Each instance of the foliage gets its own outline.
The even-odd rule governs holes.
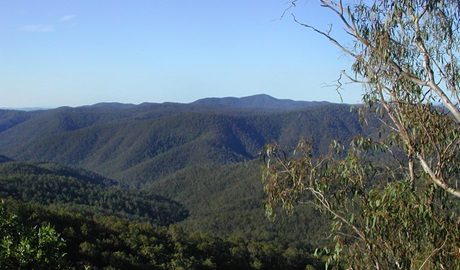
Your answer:
[[[55,230],[55,229],[48,224],[37,227],[27,227],[18,220],[17,216],[5,212],[3,200],[0,204],[0,269],[67,269],[67,263],[64,252],[65,246],[65,242]]]
[[[188,211],[179,203],[151,192],[125,189],[115,185],[115,182],[92,173],[54,164],[45,163],[37,164],[17,162],[5,162],[0,164],[0,197],[10,197],[28,202],[40,203],[44,205],[55,205],[56,207],[87,214],[91,216],[96,215],[108,216],[112,215],[134,220],[148,221],[160,225],[168,225],[185,219],[188,215]]]
[[[447,268],[452,269],[459,264],[458,241],[459,233],[456,210],[445,191],[438,188],[428,181],[415,187],[405,178],[399,178],[389,170],[388,164],[374,162],[363,148],[375,150],[380,145],[361,137],[355,140],[345,155],[342,152],[343,146],[337,142],[329,154],[319,157],[313,157],[310,142],[301,142],[296,152],[297,156],[290,159],[278,145],[267,146],[265,177],[265,190],[268,195],[266,207],[268,214],[273,217],[277,204],[281,203],[288,212],[292,212],[295,204],[310,202],[316,205],[319,209],[332,217],[331,232],[334,245],[323,250],[330,256],[328,263],[332,263],[338,260],[354,269],[368,269],[369,264],[363,265],[366,261],[376,268],[391,269],[428,269]]]
[[[283,216],[275,222],[271,222],[265,218],[262,201],[264,197],[263,184],[259,179],[261,175],[258,171],[260,164],[258,159],[250,162],[230,164],[219,166],[194,166],[180,171],[169,177],[152,183],[150,187],[153,190],[182,203],[190,211],[190,216],[176,225],[183,227],[188,232],[203,232],[222,237],[238,236],[257,241],[267,241],[285,246],[300,247],[314,250],[314,246],[324,243],[324,236],[320,230],[326,222],[313,207],[307,207],[291,216]]]
[[[375,110],[381,117],[383,111],[388,117],[385,122],[395,138],[394,142],[400,144],[410,162],[409,166],[411,181],[417,181],[414,171],[414,162],[418,163],[433,182],[455,196],[460,197],[460,191],[456,191],[458,171],[453,164],[458,159],[460,111],[459,92],[460,83],[459,48],[460,9],[458,1],[442,1],[408,0],[400,1],[378,0],[369,3],[365,1],[357,1],[349,6],[343,5],[342,1],[322,0],[321,4],[337,15],[344,26],[345,32],[353,38],[353,47],[347,47],[332,37],[332,31],[325,32],[306,24],[302,24],[327,38],[355,60],[352,69],[355,74],[353,78],[345,74],[351,81],[362,83],[366,89],[363,98],[364,103]],[[443,105],[440,109],[437,104]]]
[[[130,190],[117,187],[115,182],[87,172],[80,174],[78,170],[55,164],[18,162],[7,160],[0,164],[0,192],[5,196],[39,204],[21,203],[8,199],[7,204],[8,215],[15,215],[21,231],[51,225],[65,241],[66,262],[73,268],[82,269],[87,266],[94,270],[109,267],[117,269],[174,269],[181,267],[188,269],[278,269],[303,269],[307,265],[321,270],[319,260],[313,258],[308,244],[314,236],[308,234],[309,226],[292,227],[288,230],[279,226],[275,227],[264,219],[260,201],[263,193],[253,193],[261,188],[255,170],[257,162],[235,164],[218,167],[209,165],[192,168],[177,174],[178,179],[186,178],[176,184],[174,178],[165,179],[163,185],[153,185],[151,190]],[[186,230],[174,226],[165,229],[151,224],[169,224],[179,221],[183,207],[154,195],[154,191],[180,200],[192,206],[193,219],[181,224]],[[317,218],[314,213],[306,219]],[[139,223],[147,220],[151,223]],[[212,236],[205,231],[219,236]],[[288,224],[296,224],[291,220]]]
[[[324,234],[317,233],[325,221],[318,217],[318,213],[312,208],[300,211],[296,215],[283,218],[274,223],[265,219],[261,201],[263,199],[262,184],[258,179],[257,169],[260,165],[257,160],[249,162],[229,164],[220,166],[212,165],[191,166],[161,180],[156,181],[142,190],[123,189],[114,182],[89,172],[50,163],[33,163],[8,161],[0,164],[0,192],[1,196],[14,198],[18,200],[45,205],[48,209],[62,213],[71,213],[101,220],[108,217],[115,217],[140,222],[147,222],[159,225],[177,224],[188,233],[201,234],[205,233],[219,237],[240,237],[246,241],[260,241],[283,247],[306,250],[309,255],[313,250],[313,246],[323,243]],[[68,224],[67,221],[58,221],[57,224]],[[76,232],[81,226],[75,226]],[[70,229],[61,228],[61,232]]]
[[[344,73],[340,76],[364,85],[363,106],[358,109],[364,117],[372,111],[384,125],[378,136],[358,136],[344,153],[344,145],[334,141],[329,155],[319,155],[313,151],[311,143],[301,142],[294,157],[288,158],[285,151],[277,144],[268,145],[264,154],[265,164],[264,175],[268,197],[267,204],[267,213],[273,216],[275,207],[280,203],[291,213],[296,202],[310,201],[333,218],[331,230],[334,245],[325,252],[331,256],[329,262],[340,262],[353,269],[367,269],[370,262],[375,269],[455,269],[459,264],[458,198],[460,194],[458,187],[459,171],[460,122],[459,91],[460,84],[459,47],[460,7],[458,1],[436,1],[414,0],[392,1],[387,0],[355,1],[348,6],[339,1],[322,0],[320,4],[338,16],[344,30],[352,39],[352,46],[348,46],[334,36],[333,28],[323,31],[313,26],[296,21],[326,38],[355,60],[352,67],[355,77]],[[343,79],[338,79],[339,89]],[[293,8],[297,1],[292,1]]]
[[[295,269],[305,267],[311,258],[312,245],[322,243],[324,236],[311,230],[323,227],[325,220],[311,207],[294,215],[280,219],[278,223],[271,223],[264,218],[261,202],[263,198],[262,185],[256,173],[258,153],[265,143],[277,140],[293,149],[299,136],[316,137],[315,151],[326,152],[329,139],[338,138],[346,142],[354,134],[362,132],[356,112],[351,113],[348,105],[326,104],[305,108],[301,105],[279,105],[276,100],[268,106],[284,109],[259,109],[214,105],[148,104],[120,106],[116,104],[104,104],[74,108],[61,108],[36,112],[25,112],[23,119],[16,119],[16,114],[7,114],[6,126],[0,133],[0,152],[23,162],[0,158],[0,195],[31,203],[43,204],[50,211],[59,213],[58,217],[44,218],[41,209],[24,217],[36,216],[53,224],[66,240],[69,258],[78,267],[83,266],[86,259],[93,267],[162,268],[172,264],[171,256],[177,253],[176,266],[200,268],[201,263],[207,267],[248,269],[273,267]],[[122,228],[134,223],[126,220],[161,225],[175,224],[184,228],[185,239],[177,248],[177,252],[170,248],[150,253],[157,245],[166,247],[172,245],[158,235],[158,242],[146,240],[146,254],[139,254],[140,240],[129,239],[137,234],[133,232],[120,235],[112,227]],[[222,244],[214,258],[198,256],[187,240],[190,235],[197,235]],[[76,166],[95,171],[100,175],[80,171]],[[211,245],[202,252],[214,254]],[[256,101],[247,99],[251,107],[257,106]],[[47,161],[59,162],[73,167],[58,165]],[[156,233],[158,228],[149,224]],[[131,246],[127,242],[139,244]],[[30,226],[42,223],[38,221]]]
[[[322,269],[319,262],[303,249],[292,247],[285,248],[278,245],[266,242],[251,241],[240,237],[220,238],[201,233],[186,233],[179,227],[173,225],[167,228],[155,226],[151,224],[128,221],[113,217],[88,218],[61,210],[51,210],[38,205],[27,204],[7,199],[6,208],[9,215],[16,214],[16,220],[22,225],[21,229],[33,228],[44,222],[52,224],[66,242],[64,249],[66,253],[66,261],[71,269],[303,269],[307,266],[317,269]]]

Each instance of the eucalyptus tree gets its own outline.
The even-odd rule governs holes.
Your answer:
[[[460,253],[458,203],[460,196],[459,178],[460,174],[460,128],[460,68],[459,63],[460,1],[393,0],[355,1],[348,5],[340,1],[322,0],[321,5],[337,16],[341,24],[340,31],[344,31],[351,38],[352,42],[341,41],[336,34],[337,24],[324,30],[299,20],[293,15],[295,21],[329,40],[355,61],[351,66],[352,74],[341,73],[338,88],[346,80],[363,85],[363,105],[358,109],[362,116],[376,115],[382,124],[382,130],[372,136],[358,136],[348,147],[333,141],[330,153],[321,156],[314,153],[310,142],[300,142],[294,156],[288,157],[278,144],[268,145],[264,153],[265,167],[263,175],[268,196],[266,204],[267,213],[273,217],[278,202],[291,212],[296,202],[311,202],[332,217],[332,237],[336,246],[324,250],[329,258],[328,262],[340,262],[354,269],[367,269],[370,262],[375,269],[452,269],[459,264]],[[290,7],[297,7],[297,1],[292,1]]]
[[[65,242],[55,230],[49,224],[36,227],[31,227],[26,225],[18,219],[18,217],[6,211],[4,202],[0,200],[0,269],[69,269],[64,252]]]

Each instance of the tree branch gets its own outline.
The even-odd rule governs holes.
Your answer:
[[[421,165],[424,170],[430,177],[434,183],[445,190],[452,195],[458,198],[460,198],[460,190],[455,189],[451,187],[446,183],[438,178],[426,161],[420,154],[421,153],[417,153],[417,157]]]

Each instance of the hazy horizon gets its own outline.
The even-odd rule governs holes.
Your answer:
[[[40,107],[42,106],[22,107],[0,107],[1,110],[22,110],[26,111],[43,110],[53,109],[63,107],[69,107],[73,108],[80,107],[91,106],[99,104],[112,104],[135,105],[140,105],[145,103],[156,104],[172,103],[183,104],[190,104],[196,102],[200,100],[211,98],[223,99],[228,98],[238,98],[238,99],[262,95],[267,95],[278,100],[288,100],[302,102],[328,102],[333,103],[350,104],[352,103],[339,102],[332,102],[324,100],[299,100],[286,98],[276,97],[263,93],[259,93],[261,94],[256,94],[252,95],[236,97],[237,96],[232,96],[216,97],[212,96],[208,97],[204,97],[194,100],[190,102],[178,102],[172,101],[156,102],[152,102],[148,101],[137,103],[121,102],[117,102],[103,101],[90,104],[85,104],[74,106],[64,105],[66,104],[55,106],[46,106]]]

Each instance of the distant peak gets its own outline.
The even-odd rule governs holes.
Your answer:
[[[257,95],[253,95],[244,97],[241,98],[264,98],[277,99],[267,94],[255,94]]]
[[[97,103],[89,106],[89,107],[98,108],[104,107],[117,108],[130,108],[136,106],[133,104],[126,103],[110,102],[100,102],[102,103]],[[86,105],[85,107],[87,107]]]
[[[191,104],[214,107],[229,108],[239,109],[237,108],[252,108],[271,109],[286,110],[295,109],[317,105],[327,104],[327,102],[319,102],[297,101],[292,100],[288,99],[278,99],[266,94],[259,94],[255,95],[238,98],[234,97],[212,98],[206,98],[198,100]]]

